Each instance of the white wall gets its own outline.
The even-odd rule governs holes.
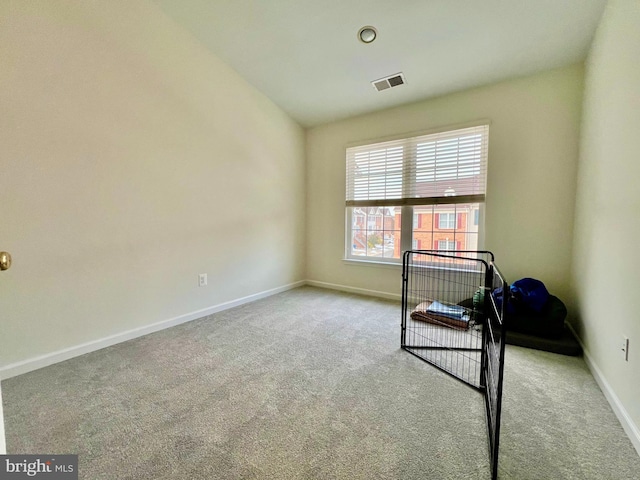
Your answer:
[[[3,410],[2,391],[0,385],[0,455],[6,454],[6,445],[5,432],[4,423]]]
[[[490,119],[489,160],[485,246],[496,254],[497,262],[510,281],[529,276],[541,279],[553,293],[568,301],[577,156],[583,85],[583,67],[578,65],[463,92],[317,127],[307,131],[307,247],[307,277],[315,281],[398,294],[401,288],[400,268],[357,266],[343,263],[344,249],[345,147],[348,143],[472,122],[479,119]]]
[[[162,13],[153,2],[22,1],[9,0],[0,5],[0,206],[0,249],[13,253],[14,267],[0,275],[0,367],[205,308],[304,279],[304,132],[297,124]],[[197,287],[197,276],[204,271],[210,276],[208,288]]]
[[[617,406],[619,415],[627,415],[632,424],[624,423],[640,453],[640,324],[640,316],[636,302],[640,288],[640,190],[638,183],[640,175],[640,4],[637,0],[611,0],[605,12],[594,41],[587,63],[576,207],[575,245],[573,259],[573,282],[580,316],[575,326],[587,350],[588,358],[610,390],[606,392]],[[622,335],[630,337],[629,361],[625,362],[620,354]]]

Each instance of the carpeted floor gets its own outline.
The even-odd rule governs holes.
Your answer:
[[[400,303],[304,287],[4,381],[3,388],[8,453],[79,453],[82,480],[116,479],[490,479],[482,394],[399,349]],[[638,479],[640,460],[582,359],[507,346],[499,479]]]

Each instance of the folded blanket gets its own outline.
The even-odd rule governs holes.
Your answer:
[[[419,304],[410,314],[411,318],[416,321],[423,321],[428,323],[447,327],[462,330],[468,330],[470,317],[466,309],[458,306],[449,307],[438,302],[431,301],[427,301]],[[443,311],[449,315],[444,315],[440,310]],[[463,310],[461,315],[458,309]],[[429,308],[435,304],[432,310]]]
[[[426,310],[428,312],[443,316],[456,320],[461,320],[466,313],[466,311],[464,307],[456,305],[454,306],[448,306],[437,301],[433,301]]]

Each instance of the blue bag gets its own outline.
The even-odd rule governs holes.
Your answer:
[[[519,310],[521,306],[539,313],[545,306],[549,298],[549,293],[542,281],[531,278],[523,278],[513,283],[510,288],[511,297],[514,301],[517,310]]]
[[[511,314],[524,313],[527,311],[541,312],[549,298],[549,294],[543,282],[532,278],[523,278],[513,283],[509,289],[509,302],[507,306],[507,312]],[[497,288],[493,293],[496,306],[500,309],[502,305],[503,297],[504,293],[501,288]]]

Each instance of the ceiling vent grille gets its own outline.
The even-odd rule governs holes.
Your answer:
[[[374,87],[377,91],[382,91],[390,88],[395,87],[402,85],[406,83],[403,73],[398,73],[371,82]]]

